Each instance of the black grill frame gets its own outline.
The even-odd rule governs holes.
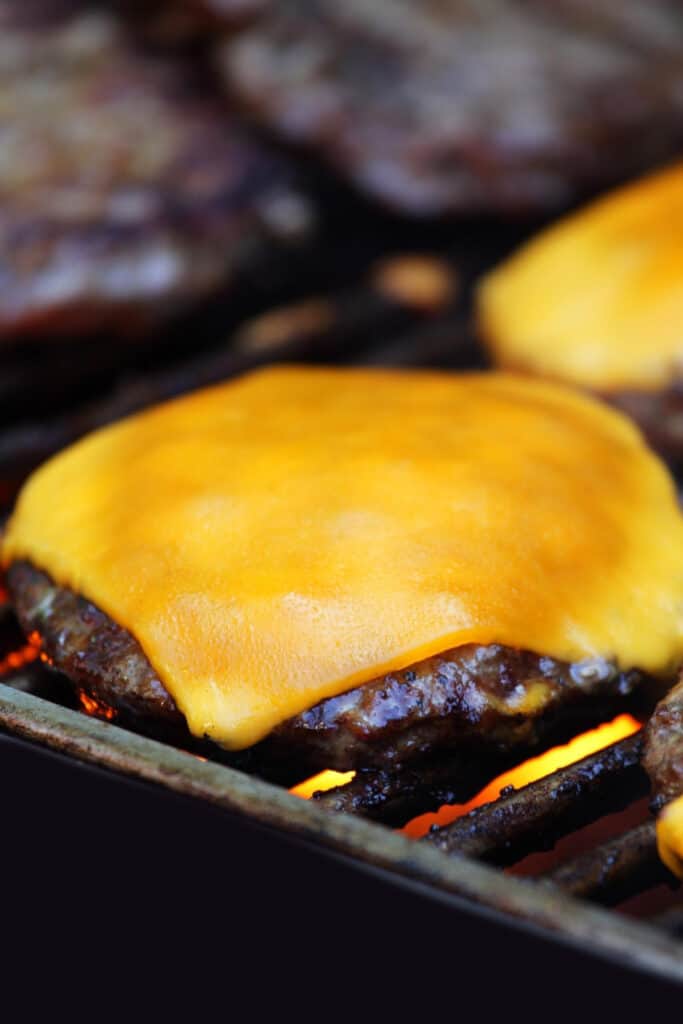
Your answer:
[[[508,937],[508,954],[514,959],[515,941],[541,938],[553,947],[548,956],[558,970],[575,960],[604,964],[643,982],[655,980],[679,987],[683,982],[683,943],[652,926],[579,901],[552,886],[522,880],[465,857],[451,857],[379,825],[344,814],[334,814],[262,780],[98,720],[16,688],[22,682],[20,673],[12,686],[0,683],[0,735],[16,737],[74,761],[115,773],[118,779],[133,779],[190,800],[194,810],[216,808],[226,813],[226,856],[239,831],[255,824],[288,841],[301,842],[319,854],[340,857],[363,873],[378,874],[389,886],[421,893],[430,902],[449,907],[453,913],[453,934],[457,936],[461,917],[486,922]]]

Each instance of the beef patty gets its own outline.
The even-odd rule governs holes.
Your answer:
[[[539,654],[497,645],[467,644],[381,677],[324,701],[284,722],[257,746],[265,758],[280,758],[289,752],[312,766],[332,768],[387,767],[447,749],[500,752],[530,748],[542,740],[559,720],[600,700],[626,696],[646,678],[638,671],[621,672],[602,658],[569,664]],[[16,562],[7,569],[7,584],[22,626],[27,633],[36,631],[52,664],[98,704],[113,709],[121,724],[182,742],[188,738],[184,718],[154,671],[135,638],[84,597],[54,583],[49,576],[25,562]]]
[[[652,782],[656,807],[660,806],[683,794],[683,677],[658,704],[645,729],[645,743],[643,763]]]
[[[683,11],[677,0],[657,0],[653,3],[573,0],[520,2],[516,0],[428,0],[417,5],[409,0],[294,0],[268,7],[259,22],[222,46],[218,63],[229,86],[261,121],[289,140],[310,145],[365,192],[406,214],[439,215],[449,211],[543,211],[556,209],[590,190],[628,177],[679,151],[683,136]]]
[[[139,333],[233,285],[237,273],[252,266],[260,251],[299,234],[306,222],[305,201],[294,189],[284,165],[240,128],[198,70],[181,58],[159,56],[137,48],[115,17],[72,0],[0,0],[0,340],[4,344],[31,336]]]

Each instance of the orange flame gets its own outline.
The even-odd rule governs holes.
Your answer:
[[[621,714],[613,720],[577,736],[564,745],[553,748],[538,756],[528,760],[494,779],[471,800],[462,805],[445,805],[436,812],[422,815],[408,822],[401,831],[407,835],[417,839],[427,833],[432,825],[443,826],[466,814],[476,807],[498,798],[502,789],[509,786],[520,788],[551,773],[578,761],[636,732],[641,728],[641,724],[630,714]]]
[[[467,813],[474,808],[497,798],[504,787],[511,786],[519,788],[577,761],[639,730],[642,726],[631,714],[621,714],[613,720],[577,736],[564,745],[555,747],[536,757],[530,759],[494,779],[471,800],[465,804],[443,806],[436,812],[422,815],[409,821],[401,831],[410,837],[417,838],[427,833],[432,825],[444,825]],[[308,799],[317,791],[325,791],[345,784],[355,776],[355,772],[339,772],[327,770],[307,779],[290,789],[292,794]]]
[[[16,670],[34,661],[39,657],[44,657],[40,650],[41,642],[39,634],[35,631],[30,633],[27,639],[27,643],[20,648],[9,653],[4,658],[0,659],[0,676]]]
[[[114,709],[102,702],[94,698],[82,690],[78,690],[78,697],[82,708],[87,714],[110,721],[115,718],[116,714]]]
[[[341,772],[330,770],[325,770],[314,776],[303,781],[289,790],[294,795],[307,799],[312,796],[314,792],[321,791],[326,791],[345,784],[350,781],[355,775],[355,771]]]

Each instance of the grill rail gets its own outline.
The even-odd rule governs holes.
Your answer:
[[[503,915],[503,919],[514,927],[540,929],[550,938],[616,963],[677,984],[683,983],[683,946],[669,932],[640,921],[633,921],[576,899],[550,884],[538,884],[512,877],[468,857],[449,857],[426,843],[418,843],[388,829],[347,814],[332,814],[313,801],[304,801],[271,784],[230,768],[195,756],[52,703],[5,684],[0,684],[0,729],[82,761],[140,779],[307,840],[379,870],[396,879],[418,883],[442,899],[454,899],[454,906],[473,905]],[[15,682],[22,686],[20,673]]]
[[[672,906],[646,924],[607,911],[597,920],[591,916],[596,904],[611,906],[656,886],[669,885],[674,902],[677,882],[657,857],[654,821],[649,820],[530,879],[515,878],[498,870],[535,852],[550,849],[557,840],[624,807],[641,802],[648,791],[648,780],[640,764],[642,737],[637,733],[515,791],[504,790],[500,797],[445,826],[434,829],[419,842],[388,829],[443,802],[467,799],[509,763],[466,763],[459,757],[400,772],[358,772],[352,781],[307,802],[264,780],[87,716],[63,704],[70,690],[59,686],[62,677],[37,661],[11,673],[0,686],[0,729],[76,758],[140,778],[197,799],[316,840],[370,863],[411,875],[487,906],[548,928],[569,940],[608,928],[605,948],[618,957],[627,956],[650,971],[653,967],[643,945],[668,976],[683,982],[682,907]],[[672,975],[670,957],[675,954],[679,964]]]

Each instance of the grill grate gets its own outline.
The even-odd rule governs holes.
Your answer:
[[[421,842],[433,846],[449,856],[473,858],[502,867],[517,864],[527,856],[552,849],[558,840],[641,801],[650,791],[649,779],[640,763],[642,736],[637,734],[606,747],[591,755],[516,790],[504,789],[498,798],[482,805],[445,826],[434,825]],[[330,810],[355,814],[388,824],[404,824],[407,818],[433,809],[437,804],[462,802],[488,782],[508,761],[469,763],[462,758],[397,772],[358,773],[352,782],[313,796],[318,803]],[[607,841],[586,850],[555,867],[535,873],[537,880],[545,880],[574,896],[610,907],[661,885],[669,886],[674,899],[679,883],[657,856],[655,822],[649,819]]]
[[[452,824],[433,830],[425,840],[448,854],[463,854],[502,866],[511,864],[530,853],[551,848],[564,835],[593,822],[604,814],[620,809],[649,792],[649,781],[640,764],[641,736],[635,735],[604,748],[596,753],[513,792],[501,794],[499,799],[475,809]]]
[[[635,921],[572,897],[553,884],[512,877],[492,867],[465,856],[449,857],[429,843],[419,843],[387,828],[352,815],[330,813],[315,801],[304,801],[285,790],[246,773],[196,756],[74,711],[29,693],[42,670],[32,666],[31,673],[15,672],[11,685],[0,684],[0,729],[76,759],[140,779],[308,841],[406,882],[417,883],[444,900],[455,900],[454,907],[465,905],[498,913],[500,922],[517,927],[539,929],[550,939],[633,970],[671,982],[683,983],[683,945],[675,936],[677,926],[671,916],[652,922]]]
[[[657,852],[655,826],[654,821],[647,821],[612,840],[563,864],[548,876],[551,881],[573,895],[609,905],[617,904],[640,891],[667,882],[675,885],[675,879],[660,861]]]
[[[392,830],[420,813],[469,799],[494,778],[520,761],[520,757],[483,758],[450,756],[398,771],[360,771],[351,782],[305,801],[262,779],[79,714],[70,687],[37,660],[9,672],[0,684],[0,730],[90,763],[145,780],[313,841],[358,861],[502,914],[507,921],[525,921],[559,940],[667,979],[683,983],[683,911],[673,878],[657,858],[653,820],[641,821],[614,839],[586,839],[580,851],[561,864],[544,865],[532,881],[510,875],[524,858],[545,850],[619,810],[644,803],[649,782],[639,763],[641,740],[637,734],[487,804],[416,842]],[[372,269],[357,282],[245,322],[228,343],[189,359],[124,377],[108,395],[67,409],[46,420],[11,422],[0,428],[0,478],[8,482],[7,501],[13,484],[52,451],[94,427],[149,404],[276,359],[332,359],[372,365],[474,365],[479,358],[470,328],[469,290],[479,268],[492,260],[489,253],[464,260],[452,251],[432,262],[449,286],[438,301],[415,301],[414,292],[386,287],[386,277]],[[664,885],[669,906],[649,910],[649,920],[636,920],[595,904],[618,905],[633,895]],[[546,742],[554,746],[624,708],[596,710],[596,718],[567,721]],[[14,618],[0,604],[0,660],[21,642]]]
[[[276,824],[298,831],[303,807],[322,817],[326,839],[346,847],[361,826],[372,828],[372,834],[400,838],[391,827],[441,804],[469,797],[512,761],[466,764],[462,758],[445,759],[400,772],[358,772],[352,781],[305,801],[268,782],[85,716],[66,704],[73,699],[70,688],[58,674],[36,661],[8,673],[0,687],[0,728],[86,760],[155,781],[183,793],[271,821],[271,811],[264,812],[259,785],[278,794]],[[650,786],[640,763],[641,736],[637,733],[515,791],[503,790],[499,798],[481,806],[448,825],[432,829],[422,840],[406,839],[411,849],[431,851],[458,891],[464,864],[498,865],[488,869],[502,885],[484,901],[509,912],[506,884],[521,882],[498,870],[536,852],[550,849],[560,839],[623,808],[640,805]],[[681,910],[676,881],[657,857],[654,822],[648,819],[605,843],[591,844],[581,854],[535,876],[532,886],[541,900],[542,918],[562,893],[579,900],[572,912],[578,915],[592,903],[612,906],[657,886],[666,886],[671,906],[652,917],[639,943],[667,933],[680,958],[680,978],[683,982],[683,944],[680,940]],[[610,913],[610,928],[620,929],[626,917]],[[538,907],[524,910],[521,917],[536,921]],[[566,929],[552,910],[553,929]],[[455,882],[443,864],[451,863]],[[469,893],[480,902],[484,892]]]

